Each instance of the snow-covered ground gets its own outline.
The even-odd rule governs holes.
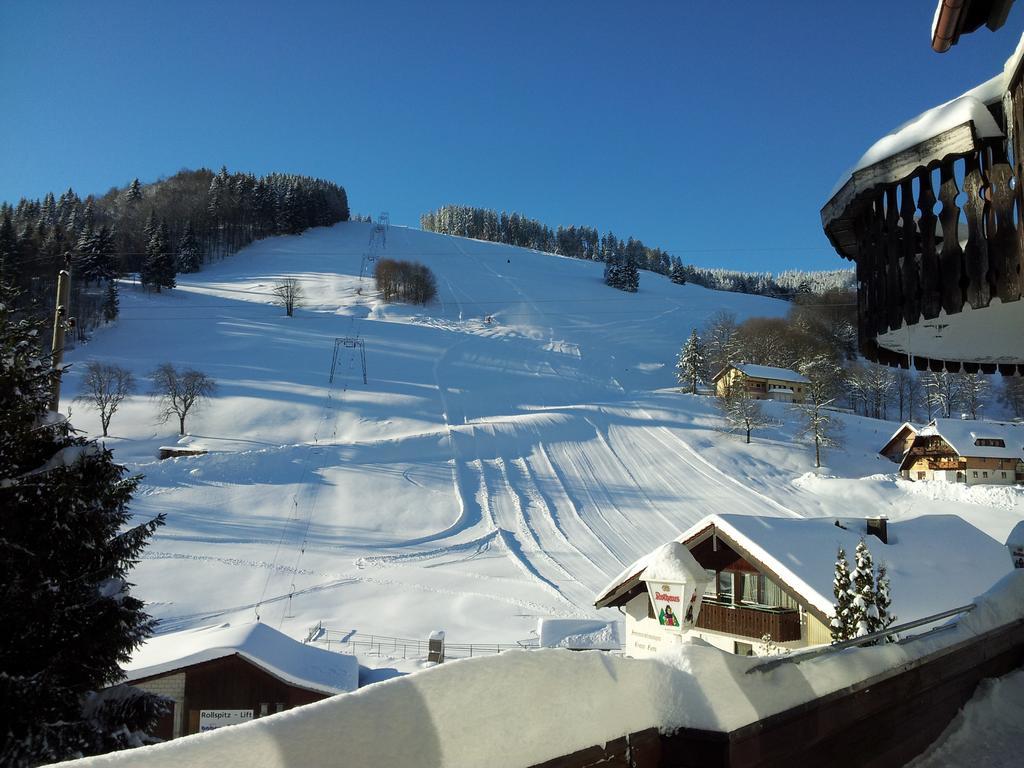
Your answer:
[[[122,319],[70,354],[64,408],[77,393],[85,360],[94,359],[125,365],[141,379],[162,361],[201,369],[218,381],[218,393],[206,409],[188,419],[186,443],[209,449],[208,455],[156,461],[157,447],[177,443],[176,424],[155,424],[156,407],[143,392],[125,403],[114,419],[108,444],[131,470],[145,475],[132,509],[142,519],[163,511],[168,517],[132,577],[164,631],[224,621],[262,620],[301,640],[317,621],[329,628],[416,639],[442,627],[451,643],[511,643],[531,637],[539,616],[594,617],[593,596],[623,567],[712,512],[811,516],[885,514],[894,519],[934,512],[959,514],[1001,541],[1024,513],[1017,490],[944,489],[898,481],[892,464],[877,454],[896,424],[848,416],[845,449],[828,455],[828,466],[814,472],[810,449],[793,441],[794,419],[781,403],[767,406],[783,425],[755,435],[752,445],[724,433],[710,398],[672,392],[675,357],[684,338],[720,308],[745,316],[785,314],[788,304],[773,299],[675,285],[646,271],[635,296],[603,286],[600,265],[499,245],[391,227],[379,255],[423,261],[438,277],[439,299],[426,308],[382,304],[369,276],[360,277],[372,232],[370,224],[347,223],[294,236],[264,240],[198,274],[180,276],[178,289],[156,296],[122,285]],[[270,303],[270,289],[284,275],[300,279],[307,301],[292,319]],[[333,385],[328,380],[336,337],[357,337],[365,342],[368,382],[364,386],[358,354],[342,348]],[[73,403],[75,426],[99,434],[96,413]]]

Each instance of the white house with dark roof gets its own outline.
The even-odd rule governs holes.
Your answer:
[[[706,572],[707,582],[695,628],[688,633],[671,632],[659,624],[643,575],[650,554],[630,565],[597,596],[595,607],[619,607],[626,617],[625,652],[635,656],[649,655],[689,633],[727,651],[742,654],[764,653],[763,637],[768,634],[777,645],[791,649],[829,643],[834,597],[832,587],[837,549],[842,546],[851,560],[858,542],[865,539],[876,564],[885,563],[890,581],[893,613],[901,621],[911,621],[969,603],[1014,568],[1008,548],[956,515],[927,515],[895,522],[877,519],[791,518],[724,514],[707,516],[674,540],[683,543]]]
[[[939,418],[917,431],[900,461],[900,472],[905,478],[913,480],[935,480],[969,484],[995,484],[1010,485],[1024,481],[1024,425],[1007,422]]]
[[[754,399],[771,399],[786,402],[802,402],[806,385],[810,383],[806,377],[792,370],[769,366],[746,363],[730,363],[721,369],[712,379],[718,395],[723,395],[729,390],[742,386]]]

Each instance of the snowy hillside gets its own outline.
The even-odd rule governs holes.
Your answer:
[[[403,637],[424,637],[431,629],[445,628],[450,642],[512,642],[528,638],[539,616],[592,616],[594,594],[626,565],[712,511],[788,515],[958,513],[1001,540],[1023,512],[1015,490],[958,489],[946,498],[934,488],[895,481],[892,464],[875,454],[897,425],[850,416],[846,448],[815,476],[810,450],[793,442],[793,419],[780,404],[769,404],[783,426],[757,435],[752,446],[719,432],[720,421],[709,398],[674,394],[674,360],[683,338],[720,308],[745,317],[786,313],[786,303],[762,297],[712,291],[644,273],[638,295],[625,294],[602,285],[600,265],[510,247],[393,227],[378,255],[422,261],[438,276],[439,299],[425,308],[381,304],[365,262],[372,225],[348,223],[263,241],[196,275],[182,275],[177,290],[151,296],[122,285],[122,319],[70,354],[64,408],[77,393],[84,361],[96,359],[129,367],[140,380],[159,362],[195,367],[214,377],[220,387],[209,408],[189,418],[187,443],[210,450],[206,456],[155,461],[158,446],[176,444],[175,424],[155,425],[156,406],[143,393],[131,399],[114,418],[109,443],[120,460],[145,476],[132,508],[142,518],[166,512],[167,520],[134,573],[135,588],[167,631],[223,620],[261,619],[299,638],[313,625]],[[283,276],[298,277],[308,300],[292,319],[270,303],[270,289]],[[364,385],[358,354],[343,348],[333,385],[328,380],[336,336],[365,341],[368,383]],[[73,404],[75,425],[98,435],[96,414]]]

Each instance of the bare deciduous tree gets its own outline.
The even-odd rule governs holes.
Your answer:
[[[285,279],[274,287],[272,291],[275,298],[274,304],[285,308],[287,316],[292,317],[295,307],[301,306],[304,296],[302,288],[298,280],[290,277]]]
[[[988,378],[978,373],[972,374],[963,374],[959,376],[959,388],[960,400],[970,418],[977,419],[979,411],[984,407],[989,384]]]
[[[99,411],[103,436],[107,437],[110,422],[122,401],[135,390],[134,376],[125,368],[112,364],[91,361],[87,364],[83,384],[84,392],[75,399]]]
[[[801,371],[811,382],[804,387],[804,402],[793,405],[802,418],[798,435],[813,442],[815,447],[815,467],[820,467],[822,448],[841,447],[842,423],[830,408],[834,401],[834,397],[838,387],[841,370],[837,364],[825,355],[810,361],[801,367]]]
[[[1019,376],[1004,377],[1003,382],[1004,387],[1000,397],[1001,401],[1012,410],[1015,417],[1019,418],[1024,417],[1024,379]]]
[[[152,396],[158,400],[160,409],[158,420],[162,423],[177,415],[179,422],[179,434],[185,435],[185,419],[189,412],[197,408],[215,392],[216,384],[212,379],[202,372],[192,369],[186,369],[180,372],[170,363],[164,363],[157,367],[151,375],[153,385]]]
[[[776,425],[775,421],[765,416],[760,401],[754,397],[742,382],[726,387],[717,400],[718,406],[726,420],[730,432],[745,432],[745,442],[749,444],[751,440],[751,433],[756,430]]]

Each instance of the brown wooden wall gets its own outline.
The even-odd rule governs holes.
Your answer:
[[[758,639],[767,634],[776,642],[786,642],[801,640],[800,616],[797,610],[774,611],[740,606],[725,605],[703,601],[698,618],[697,627],[739,636]]]
[[[981,679],[1003,675],[1024,665],[1024,619],[970,640],[920,661],[910,668],[891,672],[759,721],[729,733],[683,729],[667,736],[651,728],[542,763],[535,768],[590,768],[594,766],[644,768],[791,768],[804,765],[822,765],[838,768],[897,768],[925,750],[940,734],[972,695]]]
[[[310,691],[281,681],[242,657],[234,655],[198,664],[185,669],[184,734],[198,733],[199,711],[206,709],[252,709],[256,719],[260,716],[260,704],[269,703],[269,715],[276,712],[276,704],[281,703],[287,709],[327,698],[326,694]],[[162,726],[166,732],[166,723],[161,722]]]

